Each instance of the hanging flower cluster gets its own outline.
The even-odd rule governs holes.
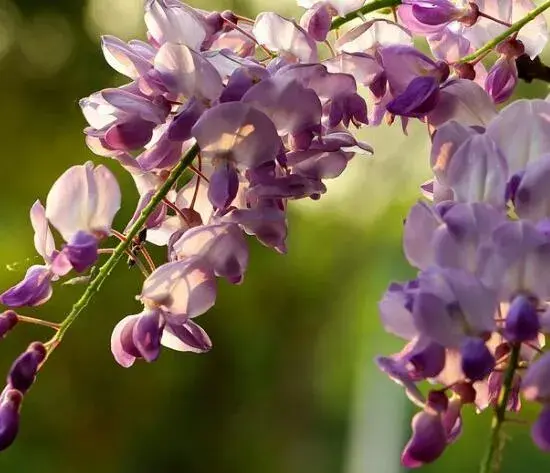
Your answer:
[[[494,105],[510,98],[518,81],[517,57],[537,58],[549,36],[542,14],[550,2],[536,8],[530,0],[428,1],[298,0],[306,9],[299,22],[268,11],[251,20],[230,12],[206,12],[173,0],[146,0],[147,41],[102,37],[102,50],[108,65],[129,79],[125,85],[96,92],[79,102],[88,126],[84,131],[87,146],[96,154],[118,162],[133,178],[140,198],[133,217],[122,232],[111,227],[122,201],[117,181],[105,166],[88,163],[70,168],[53,185],[43,206],[38,200],[30,210],[36,249],[45,263],[29,267],[24,279],[0,295],[0,303],[8,308],[0,317],[0,336],[6,335],[18,322],[36,323],[56,330],[49,342],[35,342],[14,362],[0,400],[0,449],[10,445],[18,432],[20,404],[45,361],[124,253],[144,274],[139,313],[123,317],[113,330],[110,346],[116,362],[127,368],[137,360],[155,361],[164,347],[198,353],[209,351],[213,342],[195,320],[215,305],[217,277],[240,285],[248,264],[247,234],[280,253],[286,253],[288,201],[307,198],[318,200],[326,191],[325,180],[339,177],[356,154],[372,154],[371,147],[353,136],[353,129],[401,119],[404,132],[411,118],[428,123],[434,179],[422,186],[428,199],[413,206],[405,225],[404,245],[407,258],[420,272],[413,281],[390,285],[379,306],[387,330],[409,341],[401,353],[377,359],[381,368],[405,387],[408,394],[423,409],[413,420],[413,435],[403,454],[403,464],[412,468],[436,459],[460,433],[462,405],[473,404],[479,409],[494,405],[512,410],[519,410],[519,393],[546,406],[532,431],[536,444],[550,450],[550,361],[538,356],[550,324],[545,301],[550,299],[550,196],[544,185],[550,172],[550,101],[517,101],[498,113]],[[28,317],[12,310],[47,303],[58,280],[77,274],[89,282],[87,290],[61,324]],[[148,245],[166,246],[166,260],[159,264],[149,256]],[[393,6],[394,19],[364,17],[385,6]],[[422,53],[413,41],[418,36],[426,37],[433,56]],[[480,60],[493,51],[498,55],[489,72]],[[425,380],[442,385],[425,393],[418,384]],[[51,226],[65,242],[57,250]],[[112,237],[121,241],[115,248],[101,247]]]

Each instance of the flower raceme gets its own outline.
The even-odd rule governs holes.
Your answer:
[[[17,434],[21,403],[45,360],[123,255],[144,274],[136,312],[121,319],[112,332],[111,349],[116,362],[127,368],[140,359],[150,363],[161,355],[161,347],[203,354],[212,348],[212,341],[196,320],[216,303],[217,277],[239,285],[244,279],[249,259],[247,234],[280,253],[287,252],[287,208],[291,199],[318,199],[326,192],[325,180],[339,177],[356,154],[372,154],[372,147],[353,136],[353,129],[401,119],[404,131],[411,119],[429,124],[433,179],[422,186],[428,199],[413,206],[404,226],[404,255],[420,271],[414,280],[391,284],[379,304],[384,328],[408,342],[402,352],[376,360],[383,371],[405,387],[407,394],[422,409],[413,419],[412,436],[403,453],[402,464],[412,468],[436,460],[461,433],[463,406],[501,408],[499,393],[506,392],[505,409],[519,410],[519,390],[546,407],[533,429],[534,442],[546,450],[550,444],[546,356],[535,359],[548,328],[550,252],[550,197],[545,186],[550,168],[549,101],[518,101],[498,112],[494,104],[509,100],[519,79],[515,59],[525,53],[534,58],[548,38],[547,25],[529,0],[458,2],[447,0],[395,2],[396,19],[362,17],[377,8],[360,0],[298,1],[306,9],[300,21],[263,11],[253,21],[230,12],[205,12],[174,0],[145,1],[146,40],[123,41],[113,36],[102,37],[101,48],[108,65],[128,79],[125,85],[96,92],[79,102],[86,121],[85,142],[93,153],[116,161],[134,180],[139,198],[133,217],[122,232],[112,227],[122,199],[115,177],[104,165],[87,164],[70,167],[53,185],[43,207],[39,200],[30,208],[35,247],[45,264],[30,266],[22,281],[0,295],[0,303],[12,309],[46,304],[57,281],[75,272],[90,285],[63,322],[55,323],[6,310],[0,317],[0,336],[4,336],[20,322],[38,324],[56,331],[48,342],[34,342],[13,364],[0,400],[0,449],[9,446]],[[147,251],[148,245],[166,246],[166,260],[156,263]],[[483,53],[493,50],[499,55],[488,73],[481,61]],[[420,52],[415,46],[415,36],[427,37],[432,55]],[[332,30],[357,16],[363,20],[333,36]],[[444,387],[424,392],[418,384],[425,379]],[[113,248],[101,246],[112,237],[121,241]],[[530,367],[524,376],[515,371],[520,363]],[[59,250],[51,226],[63,241]],[[97,271],[102,255],[110,255]]]

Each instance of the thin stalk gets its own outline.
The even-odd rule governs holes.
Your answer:
[[[521,344],[515,344],[512,348],[508,365],[504,373],[504,377],[498,401],[494,411],[491,429],[491,433],[490,442],[480,468],[480,473],[495,473],[498,469],[498,463],[496,455],[499,453],[501,444],[501,431],[505,418],[506,409],[512,390],[514,375],[518,365],[521,346]]]
[[[17,318],[19,322],[21,322],[36,325],[44,326],[55,330],[59,330],[60,326],[60,324],[32,317],[20,315],[21,314],[17,314]]]
[[[538,7],[533,10],[520,20],[512,24],[509,28],[499,35],[471,54],[462,58],[459,62],[470,62],[474,61],[479,57],[491,51],[501,42],[520,30],[524,26],[534,19],[550,7],[550,0],[547,0]]]
[[[331,30],[337,29],[347,23],[355,19],[372,12],[385,8],[391,7],[395,7],[401,4],[401,0],[374,0],[369,2],[362,7],[356,10],[351,12],[344,16],[338,17],[332,21]]]
[[[174,168],[164,183],[156,192],[126,235],[126,240],[119,243],[112,254],[108,259],[99,269],[97,274],[90,282],[85,291],[78,301],[74,304],[69,314],[59,326],[59,330],[47,344],[49,353],[60,343],[67,331],[97,293],[103,283],[108,277],[116,265],[121,259],[129,248],[134,238],[138,235],[146,221],[170,190],[185,170],[192,162],[199,152],[197,144],[190,148],[182,159]]]

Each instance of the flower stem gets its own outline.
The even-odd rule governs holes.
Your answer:
[[[43,326],[48,327],[55,330],[59,330],[60,324],[53,322],[48,321],[18,314],[17,313],[17,317],[18,321],[31,324]]]
[[[521,346],[521,344],[517,344],[512,347],[509,361],[504,376],[497,405],[494,410],[493,419],[492,421],[490,442],[480,468],[480,473],[495,473],[498,469],[498,457],[494,456],[499,454],[501,444],[501,431],[505,418],[506,410],[512,389],[514,375],[518,365]]]
[[[369,2],[362,7],[345,15],[346,16],[338,17],[332,21],[331,30],[336,29],[358,17],[385,8],[391,7],[395,7],[401,4],[401,0],[374,0]]]
[[[153,196],[148,204],[142,211],[139,217],[131,227],[126,235],[126,240],[121,242],[115,247],[114,251],[108,259],[99,269],[96,275],[90,282],[85,291],[78,301],[74,304],[70,312],[60,325],[58,331],[52,339],[47,344],[50,353],[61,341],[66,332],[72,324],[86,307],[128,249],[146,221],[163,199],[185,170],[192,162],[199,152],[198,146],[196,144],[189,149],[182,159],[174,168],[166,180]]]
[[[540,14],[549,8],[550,8],[550,0],[547,0],[530,12],[524,17],[518,21],[512,24],[509,28],[499,35],[471,54],[462,58],[459,62],[470,62],[474,61],[479,57],[493,50],[498,44],[506,39],[513,34],[519,31],[524,26],[536,18]]]

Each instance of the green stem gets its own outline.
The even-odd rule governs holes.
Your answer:
[[[352,20],[361,16],[384,8],[393,7],[397,6],[401,4],[401,0],[374,0],[369,2],[362,7],[356,10],[351,12],[344,16],[338,17],[332,21],[331,30],[337,29],[338,28]]]
[[[534,19],[540,14],[550,7],[550,0],[543,3],[538,7],[533,10],[520,20],[512,24],[509,28],[489,42],[471,54],[463,58],[458,62],[472,62],[494,49],[499,43],[507,39],[511,35],[519,31],[524,26]]]
[[[480,473],[487,473],[496,472],[498,468],[498,462],[495,456],[499,452],[501,444],[501,431],[505,418],[506,410],[513,386],[513,380],[518,364],[521,346],[520,344],[516,344],[512,348],[507,368],[505,372],[497,405],[494,410],[493,421],[492,421],[490,442],[480,468]]]
[[[184,156],[180,162],[175,166],[166,180],[153,196],[148,204],[142,211],[139,217],[132,226],[126,235],[126,240],[121,242],[117,245],[109,258],[99,269],[96,275],[90,282],[85,291],[78,301],[74,304],[70,312],[60,325],[57,333],[48,343],[50,353],[61,341],[65,333],[99,290],[102,284],[131,245],[133,240],[138,234],[148,218],[175,184],[184,171],[192,162],[199,152],[198,146],[194,145]]]

